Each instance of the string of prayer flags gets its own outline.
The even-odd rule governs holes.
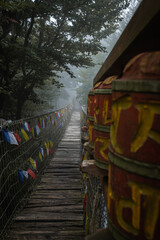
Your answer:
[[[26,131],[31,132],[31,129],[29,124],[25,121],[24,125],[25,127],[24,131],[26,128]]]
[[[21,132],[25,140],[28,141],[29,139],[28,135],[27,134],[23,128],[22,127]]]
[[[34,179],[36,178],[36,176],[34,172],[33,172],[29,167],[27,171],[30,176]]]
[[[20,170],[18,170],[18,177],[20,182],[23,182],[24,180],[24,176],[22,171]]]
[[[16,132],[14,132],[14,135],[17,141],[17,142],[21,143],[22,141],[18,133]]]
[[[19,145],[15,136],[14,137],[14,133],[3,128],[3,130],[2,128],[3,134],[5,141],[9,142],[11,144],[15,145]]]
[[[25,178],[28,179],[28,172],[23,170],[22,172]]]

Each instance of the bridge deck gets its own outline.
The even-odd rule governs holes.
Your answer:
[[[55,239],[62,240],[83,239],[83,202],[82,183],[81,174],[79,170],[80,158],[80,113],[75,111],[74,111],[72,115],[70,123],[58,148],[44,174],[36,190],[32,195],[30,200],[27,205],[15,219],[15,221],[9,234],[8,240],[18,240]]]

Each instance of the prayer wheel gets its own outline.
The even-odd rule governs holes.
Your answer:
[[[94,115],[94,88],[93,88],[89,91],[88,95],[87,106],[87,122],[89,137],[89,147],[93,149],[94,148],[93,135],[94,135],[93,131]]]
[[[123,73],[122,78],[113,81],[112,86],[112,109],[111,140],[111,144],[109,150],[109,177],[108,200],[108,226],[113,235],[116,240],[122,239],[127,240],[156,240],[160,239],[160,232],[159,228],[160,224],[160,52],[152,52],[150,53],[142,53],[131,60],[126,66]]]
[[[92,149],[94,149],[94,127],[93,129],[94,121],[94,101],[95,93],[94,95],[95,90],[101,83],[101,82],[97,84],[96,83],[95,87],[90,90],[88,94],[87,107],[87,122],[89,137],[89,147]]]
[[[108,148],[110,141],[110,135],[111,115],[112,95],[112,81],[118,77],[116,76],[111,76],[99,85],[97,89],[95,89],[94,94],[95,111],[94,112],[94,154],[95,164],[99,167],[103,169],[108,169]]]

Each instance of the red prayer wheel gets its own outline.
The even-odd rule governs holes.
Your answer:
[[[87,123],[88,127],[89,139],[89,147],[93,149],[94,149],[94,127],[93,129],[94,121],[94,98],[95,94],[94,96],[95,89],[102,83],[99,83],[95,85],[95,87],[90,90],[88,94],[87,107]]]
[[[108,169],[108,148],[110,141],[110,133],[111,115],[112,95],[112,80],[117,78],[117,76],[111,76],[99,85],[97,89],[95,89],[94,94],[95,94],[94,99],[95,108],[94,115],[94,154],[95,164],[99,167],[103,169]]]
[[[160,123],[160,52],[153,52],[149,53],[144,53],[137,56],[130,61],[125,68],[122,78],[112,82],[112,109],[111,140],[111,144],[109,150],[109,184],[108,207],[109,216],[108,220],[109,224],[109,228],[113,233],[114,238],[117,240],[121,239],[138,240],[156,240],[160,239],[160,232],[159,228],[160,222]]]

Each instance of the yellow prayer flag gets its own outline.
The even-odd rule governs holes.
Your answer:
[[[83,180],[85,180],[86,174],[87,173],[83,173]]]
[[[50,143],[51,147],[53,147],[53,143],[50,139]]]
[[[48,149],[48,145],[47,142],[44,142],[44,144],[46,148],[47,149]]]
[[[42,118],[40,118],[40,124],[42,128]]]
[[[40,152],[39,153],[39,157],[42,162],[42,156]]]
[[[49,121],[48,116],[45,116],[46,119],[48,123]]]
[[[84,156],[84,159],[82,160],[87,160],[87,150]]]
[[[25,129],[21,129],[21,132],[25,140],[28,141],[29,139],[29,138],[27,134],[24,130]]]
[[[31,157],[30,159],[30,162],[33,168],[35,168],[34,161]]]
[[[35,136],[34,133],[34,128],[32,126],[31,130],[33,138]]]

